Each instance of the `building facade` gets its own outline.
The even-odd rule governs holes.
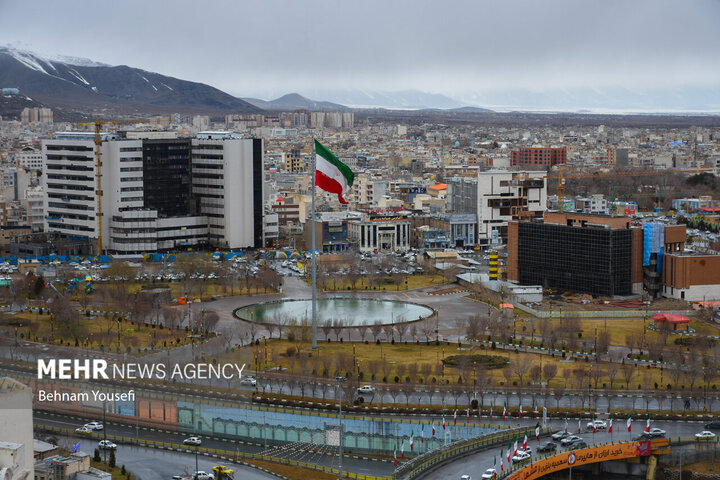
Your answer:
[[[359,250],[364,253],[407,251],[410,247],[410,221],[404,216],[388,214],[366,214],[360,219],[349,222],[349,235],[352,242],[358,245]]]
[[[511,151],[511,166],[536,167],[540,166],[549,167],[560,164],[565,164],[567,160],[567,152],[565,147],[558,148],[544,147],[523,147],[518,150]]]
[[[547,201],[545,172],[539,171],[506,171],[493,170],[479,173],[477,183],[477,245],[488,246],[505,242],[507,238],[507,226],[509,221],[522,218],[540,217],[545,210]]]

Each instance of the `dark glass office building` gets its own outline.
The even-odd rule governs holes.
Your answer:
[[[190,172],[191,172],[191,139],[143,139],[143,168],[144,204],[145,208],[156,209],[159,217],[167,217],[182,216],[195,213],[194,203],[192,199]]]
[[[519,222],[517,236],[517,270],[519,283],[525,285],[538,285],[549,288],[579,292],[603,296],[626,295],[632,294],[632,231],[629,229],[588,226],[580,227],[531,222]]]

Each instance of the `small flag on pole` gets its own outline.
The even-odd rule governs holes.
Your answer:
[[[527,429],[524,434],[523,447],[522,445],[523,450],[526,450],[527,448]]]
[[[565,435],[568,435],[568,419],[566,416],[565,420],[564,431]]]
[[[535,428],[535,435],[538,442],[540,439],[540,427],[539,422],[537,422]]]
[[[410,441],[409,442],[411,450],[411,452],[413,451],[414,441],[414,433],[411,429]]]
[[[503,408],[503,415],[502,413],[503,421],[507,420],[506,419],[506,405],[504,405]]]
[[[523,411],[522,404],[520,404],[519,413],[519,418],[522,419],[523,417]]]
[[[632,419],[630,414],[628,414],[627,421],[626,420],[627,430],[629,432],[631,432],[632,424]]]
[[[432,427],[432,435],[435,436],[436,432],[434,422],[433,420]]]
[[[457,409],[455,409],[454,412],[454,425],[457,425]]]
[[[650,425],[651,423],[650,416],[648,413],[646,419],[646,424],[645,433],[649,433],[650,431]]]
[[[608,433],[613,433],[613,417],[614,416],[610,415],[609,422]]]

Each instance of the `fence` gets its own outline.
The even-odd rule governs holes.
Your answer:
[[[645,311],[631,310],[610,310],[606,311],[598,310],[587,311],[583,310],[555,311],[547,311],[537,310],[521,303],[515,303],[514,307],[539,318],[566,318],[570,317],[585,318],[640,318],[645,315]],[[684,310],[686,311],[647,311],[648,319],[657,314],[678,314],[686,316],[695,314],[697,312]]]

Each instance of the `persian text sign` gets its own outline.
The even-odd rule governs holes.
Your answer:
[[[571,465],[576,466],[612,460],[643,456],[649,456],[651,452],[651,441],[637,441],[625,443],[586,448],[562,453],[534,463],[508,476],[508,480],[533,480],[560,470],[566,469]]]

